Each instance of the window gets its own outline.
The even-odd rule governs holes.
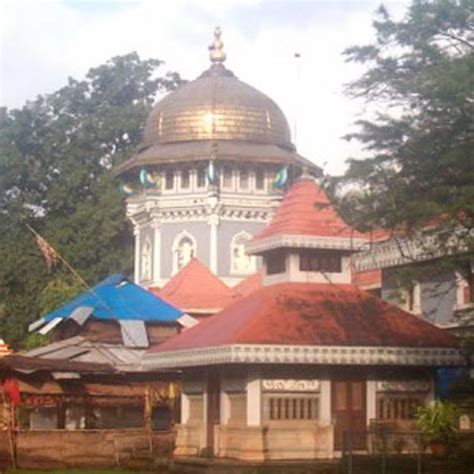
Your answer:
[[[423,394],[417,394],[391,393],[390,395],[386,394],[377,396],[377,418],[380,420],[404,420],[413,419],[416,413],[417,408],[424,405],[425,395]]]
[[[255,257],[250,256],[246,253],[245,244],[251,239],[251,235],[246,232],[240,232],[233,237],[231,244],[231,269],[232,273],[243,274],[247,274],[251,273],[255,271]]]
[[[342,271],[341,260],[341,254],[334,252],[330,252],[315,250],[302,251],[299,256],[300,264],[300,271],[318,272],[339,273]]]
[[[474,303],[474,274],[471,270],[468,275],[466,279],[466,283],[463,294],[464,298],[464,304]]]
[[[229,188],[232,187],[232,169],[228,167],[224,167],[223,172],[223,187]]]
[[[284,420],[314,420],[319,418],[319,397],[315,394],[310,395],[306,394],[297,395],[295,394],[276,394],[274,395],[266,395],[264,401],[264,411],[266,419],[271,421]]]
[[[196,255],[196,242],[193,236],[187,232],[183,230],[176,238],[174,242],[172,247],[173,257],[173,273],[177,272],[191,261]]]
[[[181,173],[181,188],[184,189],[188,189],[190,186],[190,171],[188,170],[182,170]]]
[[[179,244],[178,249],[178,268],[180,269],[186,265],[194,256],[194,246],[192,241],[188,238],[183,238]]]
[[[286,270],[286,252],[283,250],[276,250],[269,252],[266,256],[266,264],[267,274],[270,275],[284,273]]]
[[[248,170],[242,169],[241,171],[240,169],[239,182],[239,187],[242,189],[248,189],[249,183],[249,174]]]
[[[197,170],[197,186],[198,188],[202,188],[205,187],[206,183],[206,170],[202,168],[201,168]]]
[[[261,168],[257,168],[255,176],[256,184],[256,189],[259,190],[263,190],[265,185],[265,173],[263,169]]]
[[[168,190],[172,190],[174,187],[174,175],[173,171],[169,170],[165,172],[165,189]]]
[[[457,296],[457,306],[460,307],[474,303],[474,273],[471,268],[468,268],[467,271],[461,272],[456,272]]]
[[[404,310],[414,314],[421,314],[421,290],[419,282],[414,282],[409,286],[401,289],[401,296],[402,304],[401,306]]]

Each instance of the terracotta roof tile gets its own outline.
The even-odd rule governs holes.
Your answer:
[[[221,310],[233,302],[236,298],[232,289],[227,286],[202,263],[197,259],[193,259],[167,282],[161,290],[157,290],[153,288],[148,289],[168,302],[186,312],[204,312],[213,313]]]
[[[347,225],[337,214],[325,193],[313,179],[301,179],[293,184],[286,194],[269,225],[262,229],[251,241],[256,241],[277,235],[298,235],[328,237],[366,238],[366,236]]]
[[[256,291],[262,287],[262,275],[259,271],[249,276],[240,282],[240,283],[233,287],[234,292],[240,297],[244,297]]]
[[[457,347],[456,338],[445,331],[402,310],[352,285],[339,285],[296,283],[284,283],[263,288],[236,302],[221,312],[202,322],[198,325],[150,350],[152,352],[170,351],[233,344],[333,345],[362,346],[423,347]]]
[[[353,274],[352,282],[357,286],[364,289],[371,288],[380,288],[382,285],[382,272],[379,268],[375,270],[372,270],[357,272]]]

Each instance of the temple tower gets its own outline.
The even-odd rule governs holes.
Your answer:
[[[217,27],[210,50],[211,66],[196,79],[185,84],[158,102],[147,119],[142,146],[133,157],[117,169],[123,188],[127,194],[127,214],[134,226],[135,242],[135,281],[145,286],[162,286],[195,256],[231,287],[256,270],[258,263],[257,258],[245,254],[245,243],[269,221],[279,201],[282,187],[301,171],[302,166],[316,167],[297,154],[291,140],[288,122],[279,107],[267,96],[238,79],[224,64],[226,58],[219,28]]]

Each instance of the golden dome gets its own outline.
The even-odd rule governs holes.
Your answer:
[[[195,80],[185,84],[157,103],[147,120],[144,137],[144,145],[148,147],[159,144],[207,140],[232,140],[277,145],[293,150],[288,123],[283,113],[274,101],[259,91],[236,78],[234,74],[223,65],[226,57],[222,48],[223,44],[220,38],[220,29],[216,29],[214,42],[210,47],[211,67]]]
[[[209,47],[210,53],[211,67],[195,80],[187,83],[165,97],[155,105],[146,122],[143,145],[133,157],[115,168],[115,173],[119,175],[144,166],[153,166],[166,163],[178,163],[207,160],[232,161],[239,160],[263,163],[286,164],[297,164],[311,167],[315,165],[297,154],[291,139],[288,123],[282,111],[274,101],[259,91],[236,78],[234,74],[223,65],[226,57],[220,35],[220,29],[216,29],[214,43]]]

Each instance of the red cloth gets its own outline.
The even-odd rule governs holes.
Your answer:
[[[20,405],[20,392],[18,382],[15,378],[7,378],[2,381],[3,391],[8,397],[12,405]]]

